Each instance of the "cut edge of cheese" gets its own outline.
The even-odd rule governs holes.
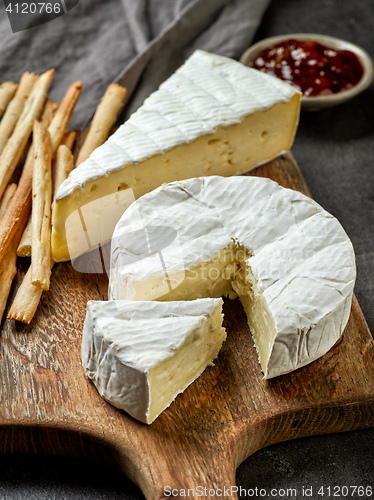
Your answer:
[[[220,305],[215,311],[209,319],[204,321],[202,325],[195,325],[197,328],[191,330],[184,343],[174,356],[166,359],[158,365],[150,370],[149,375],[149,383],[150,405],[147,417],[148,423],[152,423],[160,414],[164,410],[174,401],[177,395],[181,393],[201,375],[207,366],[212,365],[214,360],[218,355],[223,343],[226,339],[226,332],[222,325],[223,316],[222,311],[222,301]],[[169,378],[170,372],[174,373],[172,384]]]
[[[203,298],[218,298],[224,296],[234,299],[236,295],[232,287],[232,282],[238,271],[238,263],[235,257],[237,250],[237,246],[234,242],[215,254],[212,260],[200,264],[190,269],[184,269],[182,273],[169,271],[166,276],[162,274],[156,274],[144,280],[138,278],[138,276],[127,273],[126,268],[116,267],[117,279],[109,281],[109,297],[113,300],[119,300],[148,301],[152,300],[165,301],[188,301]],[[143,258],[143,265],[147,267],[148,262]]]
[[[190,269],[185,269],[183,273],[168,273],[167,279],[161,274],[156,274],[144,280],[137,280],[135,276],[123,273],[123,282],[117,279],[115,289],[110,281],[109,296],[114,300],[151,301],[193,301],[197,299],[213,297],[218,298],[223,296],[232,299],[238,296],[246,314],[248,324],[265,378],[269,378],[268,365],[275,339],[277,334],[273,318],[262,295],[257,290],[257,283],[246,261],[250,256],[247,250],[234,242],[216,254],[211,261],[202,263]],[[116,268],[117,277],[121,275],[121,269]],[[173,286],[168,286],[171,281]]]
[[[237,294],[246,314],[247,320],[257,353],[260,365],[264,374],[264,379],[268,379],[291,372],[295,369],[308,365],[328,352],[339,340],[349,320],[353,295],[353,291],[329,314],[314,329],[310,328],[296,332],[278,332],[273,317],[263,296],[259,291],[257,282],[248,263],[243,260],[235,279],[232,283],[233,288]],[[296,366],[292,367],[289,350],[284,347],[288,344],[294,344],[298,351]],[[318,345],[313,355],[305,356],[304,349],[308,350],[308,343]],[[319,341],[325,330],[329,332],[328,343]],[[337,325],[336,316],[342,318]],[[299,336],[303,336],[303,342],[300,342]]]
[[[210,261],[202,263],[191,269],[186,269],[183,274],[179,273],[169,273],[167,280],[175,282],[173,287],[168,286],[163,275],[157,274],[147,279],[138,281],[130,276],[124,274],[122,284],[119,280],[115,289],[110,283],[109,290],[109,296],[114,300],[175,302],[180,301],[193,301],[201,299],[225,297],[232,299],[238,297],[244,309],[249,327],[265,379],[269,379],[280,375],[279,370],[284,374],[294,371],[295,367],[290,367],[290,361],[286,351],[283,347],[284,335],[290,339],[299,335],[292,332],[280,335],[277,332],[273,317],[262,294],[258,289],[257,282],[248,263],[251,254],[243,247],[234,243],[220,252]],[[329,345],[322,344],[316,351],[314,355],[298,362],[297,369],[314,361],[327,352],[339,339],[349,319],[353,290],[340,307],[341,311],[331,311],[338,313],[342,318],[339,329],[332,314],[327,316],[325,321],[315,332],[311,330],[304,333],[307,343],[309,334],[314,337],[323,333],[324,328],[328,328],[331,332]],[[235,259],[238,254],[244,258]],[[277,366],[277,372],[272,366]],[[125,294],[121,295],[121,289]]]
[[[173,402],[177,395],[183,392],[192,382],[198,378],[208,365],[212,365],[226,339],[226,332],[222,325],[222,299],[203,299],[195,301],[183,302],[104,301],[88,301],[82,341],[82,361],[87,377],[91,379],[101,396],[116,407],[125,411],[138,420],[149,425]]]
[[[262,294],[258,292],[256,281],[246,261],[249,256],[244,249],[243,258],[246,252],[246,258],[241,259],[239,263],[239,268],[234,280],[232,282],[232,286],[237,294],[246,314],[248,324],[258,356],[258,359],[263,371],[265,380],[268,377],[268,366],[277,333],[273,317]]]

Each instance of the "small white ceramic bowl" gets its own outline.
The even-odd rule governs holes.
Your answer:
[[[374,75],[373,62],[370,56],[365,50],[354,44],[337,38],[321,34],[303,33],[297,34],[286,34],[269,38],[262,40],[248,48],[242,55],[239,61],[247,65],[256,58],[263,49],[273,45],[290,39],[315,41],[332,49],[343,50],[348,50],[354,53],[360,61],[364,71],[362,78],[355,86],[349,89],[333,94],[311,97],[302,96],[302,110],[313,111],[323,108],[337,105],[347,101],[362,92],[372,83]]]

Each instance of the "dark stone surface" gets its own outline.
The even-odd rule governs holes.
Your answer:
[[[302,114],[293,151],[315,199],[340,220],[354,244],[357,258],[358,275],[356,293],[370,328],[374,332],[374,273],[371,262],[374,257],[374,89],[372,85],[365,93],[348,103],[325,111]],[[266,489],[269,498],[286,498],[282,494],[270,496],[271,488],[296,488],[298,499],[302,497],[302,487],[313,486],[313,499],[325,499],[333,496],[333,486],[374,486],[374,428],[344,434],[314,437],[276,445],[260,451],[245,461],[237,470],[237,481],[244,489],[259,488],[254,498],[260,498],[260,488]],[[25,500],[69,499],[73,500],[110,499],[134,499],[143,498],[139,490],[120,474],[112,470],[81,462],[55,458],[0,456],[0,499]],[[318,32],[340,37],[362,45],[374,58],[374,0],[272,0],[256,39],[283,33]],[[362,495],[335,490],[336,498],[369,498]],[[320,486],[325,487],[324,496],[317,494]],[[331,486],[331,495],[326,489]]]

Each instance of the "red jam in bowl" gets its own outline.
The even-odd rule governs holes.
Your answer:
[[[336,50],[323,45],[315,41],[307,40],[303,41],[290,39],[264,49],[250,65],[254,68],[269,73],[287,82],[301,91],[304,96],[319,96],[331,94],[346,90],[356,85],[363,76],[363,68],[358,58],[353,52],[346,50]]]

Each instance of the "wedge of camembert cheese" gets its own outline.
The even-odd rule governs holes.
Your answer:
[[[235,290],[244,307],[265,378],[271,378],[302,367],[326,353],[340,337],[349,317],[356,273],[354,251],[350,241],[337,219],[311,199],[297,191],[284,188],[269,179],[246,176],[228,178],[213,176],[166,184],[140,198],[127,209],[117,225],[112,238],[109,295],[111,299],[178,301],[207,297],[230,296]]]
[[[110,240],[115,226],[123,212],[134,200],[164,183],[199,176],[215,175],[228,176],[248,171],[290,149],[297,127],[301,94],[286,83],[269,75],[245,66],[234,60],[198,50],[167,80],[144,103],[117,131],[84,162],[71,172],[68,178],[60,187],[53,213],[52,244],[53,260],[58,261],[72,259]]]
[[[118,408],[124,410],[137,419],[148,424],[152,423],[163,410],[170,405],[177,395],[185,390],[217,356],[226,336],[225,330],[222,326],[222,299],[202,299],[193,301],[164,302],[104,301],[88,301],[82,341],[82,359],[86,375],[92,380],[101,396]]]

